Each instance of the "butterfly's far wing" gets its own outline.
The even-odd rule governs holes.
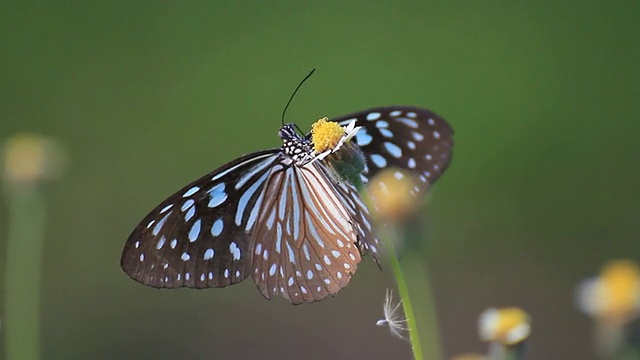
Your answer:
[[[374,108],[332,119],[344,126],[353,120],[357,120],[355,125],[363,127],[356,135],[355,140],[362,150],[366,157],[368,170],[364,177],[365,181],[376,175],[380,170],[389,167],[394,167],[415,173],[425,186],[432,184],[440,177],[451,161],[453,144],[453,130],[443,118],[427,109],[407,106],[391,106]]]
[[[146,216],[129,237],[125,245],[121,260],[122,269],[133,279],[146,285],[161,288],[190,287],[194,288],[221,287],[240,282],[250,274],[252,241],[245,228],[247,224],[242,215],[246,208],[253,206],[250,199],[243,194],[259,192],[266,182],[270,170],[281,157],[279,148],[246,155],[196,180],[165,200]]]
[[[294,304],[314,302],[334,294],[347,285],[361,260],[360,246],[365,245],[369,252],[378,259],[377,239],[373,238],[367,210],[354,187],[349,184],[337,182],[325,165],[318,161],[300,167],[276,165],[263,192],[264,198],[257,201],[261,204],[254,235],[255,241],[253,267],[253,278],[262,294],[268,298],[275,294],[282,295]]]

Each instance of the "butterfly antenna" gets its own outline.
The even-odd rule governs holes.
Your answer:
[[[298,85],[290,97],[286,105],[283,110],[281,120],[282,126],[284,126],[284,122],[285,114],[290,104],[297,92],[305,81],[315,72],[315,68],[310,71],[310,72]],[[298,131],[302,133],[302,132],[298,127],[298,126],[294,124]]]

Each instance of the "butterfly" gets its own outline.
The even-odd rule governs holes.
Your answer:
[[[293,304],[311,303],[333,295],[348,284],[363,256],[368,253],[378,262],[380,245],[370,220],[370,214],[353,181],[341,175],[332,158],[351,146],[363,159],[363,166],[356,174],[364,184],[383,169],[393,167],[414,174],[417,180],[416,190],[425,190],[441,176],[451,161],[453,142],[453,130],[444,119],[427,109],[404,106],[374,108],[333,119],[327,123],[341,128],[339,141],[320,151],[312,132],[305,136],[298,135],[293,124],[284,124],[278,133],[283,142],[281,147],[244,155],[194,181],[166,199],[148,214],[133,231],[126,242],[120,263],[126,274],[140,283],[158,288],[216,288],[236,284],[251,276],[263,296],[269,299],[274,295],[281,295]]]

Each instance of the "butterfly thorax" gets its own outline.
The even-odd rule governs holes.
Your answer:
[[[312,148],[312,144],[310,140],[299,135],[295,130],[294,124],[290,123],[284,125],[279,132],[279,137],[283,140],[283,144],[281,147],[282,152],[293,160],[294,164],[301,166],[306,164],[313,160],[314,156]]]

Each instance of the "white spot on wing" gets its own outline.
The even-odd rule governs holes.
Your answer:
[[[210,198],[210,200],[207,207],[212,208],[218,206],[224,202],[227,198],[227,195],[225,191],[225,185],[224,183],[220,183],[211,188],[207,193],[209,194]]]
[[[380,129],[383,128],[387,128],[389,127],[389,123],[388,122],[383,120],[380,120],[375,123],[376,127]]]
[[[370,157],[372,162],[379,168],[383,168],[387,166],[387,163],[386,159],[382,156],[378,154],[371,154]]]
[[[362,128],[361,130],[356,133],[355,137],[356,143],[360,146],[365,146],[370,144],[373,139],[372,136],[367,133],[365,128]]]
[[[188,199],[188,200],[184,202],[181,208],[181,211],[185,211],[193,206],[195,202],[193,199]]]
[[[411,119],[407,118],[401,118],[399,117],[394,119],[396,119],[396,121],[400,122],[409,127],[416,129],[418,128],[418,124],[416,120]]]
[[[197,186],[195,186],[186,191],[183,197],[188,197],[194,194],[201,189]]]
[[[375,120],[379,118],[380,118],[381,114],[377,112],[371,112],[373,113],[369,113],[366,117],[366,119],[372,121],[370,120]]]
[[[304,244],[303,247],[303,252],[307,261],[308,261],[312,260],[310,259],[310,255],[309,250],[307,244]]]
[[[380,132],[384,137],[389,138],[393,138],[393,133],[388,129],[383,128],[378,130],[380,131]]]
[[[159,233],[167,219],[171,213],[172,212],[169,212],[155,225],[152,231],[152,233],[155,237]]]
[[[222,219],[217,219],[213,224],[211,230],[212,237],[213,236],[219,236],[221,233],[223,229],[223,226],[224,224]]]
[[[229,246],[229,249],[233,257],[233,260],[239,260],[241,257],[241,253],[240,249],[235,242],[231,242]]]
[[[166,240],[165,236],[162,236],[158,241],[156,245],[156,249],[160,250],[164,245],[166,241]]]
[[[187,214],[185,216],[185,221],[189,221],[195,214],[195,207],[191,207],[187,212]]]
[[[395,144],[390,142],[384,142],[384,144],[383,144],[386,150],[393,156],[397,158],[400,158],[402,155],[402,149]]]
[[[197,239],[199,235],[201,227],[201,221],[199,218],[193,225],[190,230],[188,234],[189,241],[191,242],[195,242]]]

